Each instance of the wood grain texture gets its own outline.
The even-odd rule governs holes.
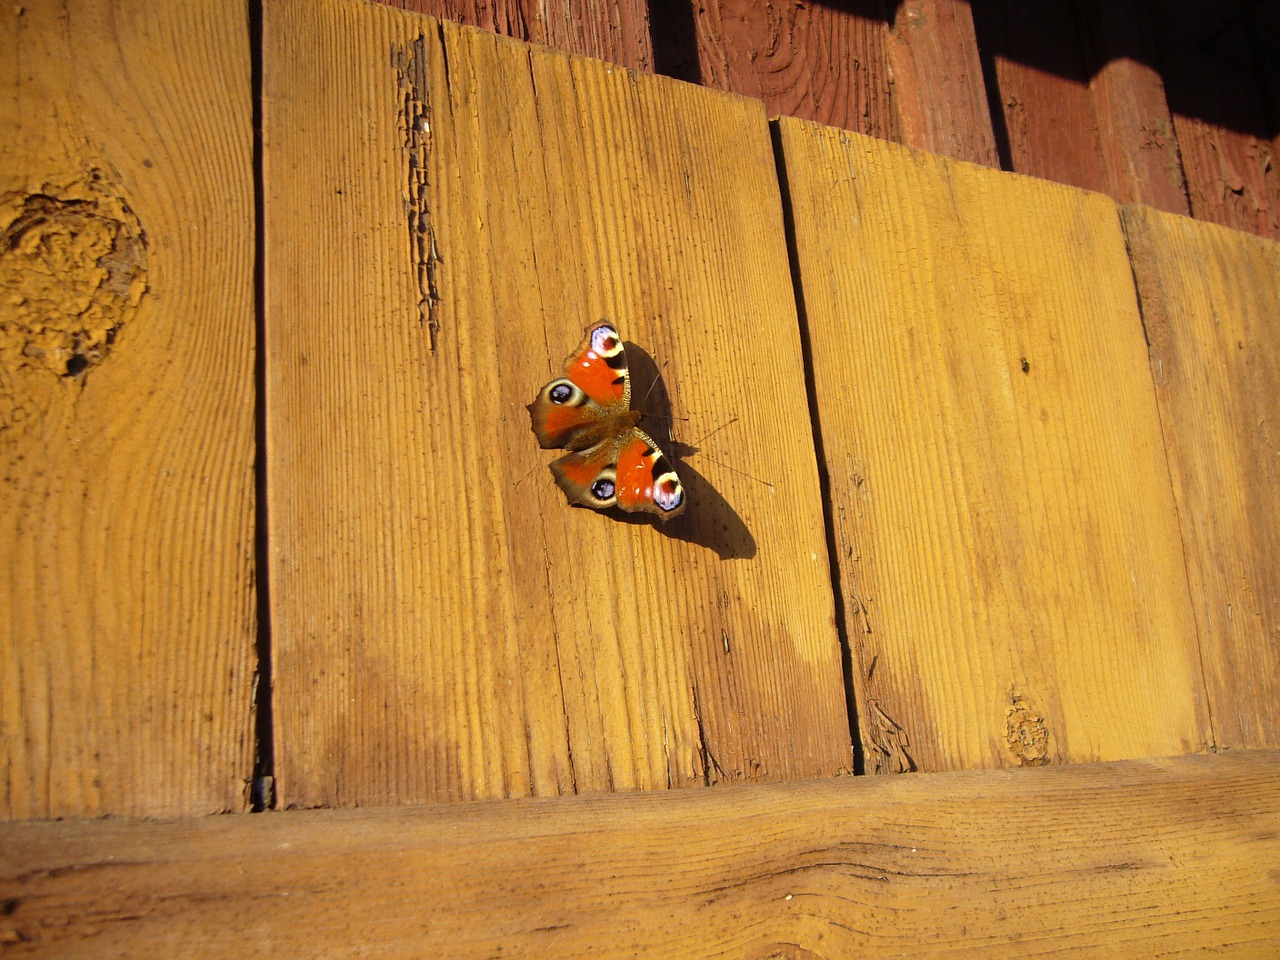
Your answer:
[[[816,3],[759,4],[748,0],[710,0],[692,5],[701,82],[710,87],[762,99],[769,114],[799,117],[883,138],[895,137],[886,45],[886,11],[881,0],[840,5]]]
[[[1193,606],[1199,628],[1215,743],[1222,750],[1280,744],[1280,543],[1280,243],[1136,207],[1123,211],[1150,349],[1151,362],[1186,551]]]
[[[1000,162],[994,138],[970,6],[963,0],[906,0],[897,4],[887,42],[893,81],[892,90],[898,142],[934,153],[999,168]]]
[[[1160,755],[1204,749],[1210,742],[1183,554],[1135,295],[1116,209],[1106,198],[799,122],[780,121],[821,436],[867,770],[932,770]]]
[[[253,577],[253,221],[250,59],[244,9],[233,4],[70,1],[62,4],[7,5],[0,15],[0,117],[7,131],[0,172],[0,694],[0,817],[193,813],[243,808],[244,783],[252,772],[255,615]]]
[[[0,824],[0,940],[11,957],[377,957],[841,957],[1012,958],[1079,955],[1132,958],[1198,955],[1270,959],[1280,947],[1280,754],[1259,752],[1030,770],[828,780],[642,795],[521,800],[365,811],[302,811],[191,820]]]
[[[511,38],[544,44],[566,52],[602,59],[637,70],[653,71],[654,61],[649,25],[649,5],[647,0],[510,0],[383,0],[394,7],[483,28]]]
[[[363,804],[648,788],[832,774],[852,762],[813,445],[803,393],[803,368],[769,132],[761,105],[368,4],[297,0],[267,7],[265,77],[269,501],[278,773],[285,804]],[[567,507],[546,467],[553,455],[536,447],[525,406],[601,316],[620,324],[633,368],[661,363],[680,438],[704,449],[679,467],[691,502],[684,516],[663,527]]]

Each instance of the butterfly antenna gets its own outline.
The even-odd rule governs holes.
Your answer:
[[[661,378],[670,360],[663,362],[662,366],[657,375],[653,378],[649,384],[645,394],[638,405],[633,405],[638,409],[644,409],[650,396]]]
[[[739,417],[735,417],[719,426],[692,443],[690,445],[695,447],[724,429],[738,422]]]

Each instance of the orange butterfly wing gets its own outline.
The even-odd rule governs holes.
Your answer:
[[[637,428],[633,428],[630,437],[618,452],[615,469],[617,502],[624,510],[653,512],[666,520],[683,512],[685,499],[683,487],[673,467],[649,436]]]
[[[615,328],[605,322],[589,327],[580,347],[566,359],[566,375],[546,384],[532,404],[528,405],[533,430],[543,448],[560,448],[579,449],[593,442],[589,428],[609,415],[630,410],[630,382],[622,341]]]

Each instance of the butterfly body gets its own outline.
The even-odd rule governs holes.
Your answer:
[[[655,442],[638,427],[643,412],[631,408],[631,386],[624,348],[616,328],[603,321],[588,328],[582,345],[567,358],[565,375],[546,384],[528,407],[532,428],[542,448],[561,448],[570,451],[549,466],[569,502],[600,509],[616,505],[625,510],[651,512],[665,520],[682,513],[686,497],[678,476]]]

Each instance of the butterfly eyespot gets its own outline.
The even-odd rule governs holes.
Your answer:
[[[572,397],[574,393],[573,387],[566,383],[557,383],[550,391],[548,395],[549,399],[554,403],[562,405],[569,401]]]
[[[606,501],[613,498],[615,491],[615,485],[613,481],[604,477],[595,481],[591,487],[591,492],[595,498],[602,501]]]
[[[667,512],[674,511],[680,507],[684,499],[683,487],[674,473],[666,473],[658,479],[654,487],[652,499],[661,509]]]

